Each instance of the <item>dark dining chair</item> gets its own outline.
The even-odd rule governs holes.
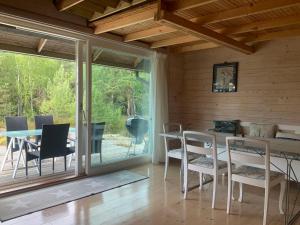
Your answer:
[[[91,124],[92,134],[91,140],[92,142],[92,148],[91,153],[94,154],[99,153],[100,155],[100,163],[102,163],[102,143],[105,126],[105,122],[101,122],[97,123],[93,123]]]
[[[11,131],[28,130],[27,118],[26,117],[18,116],[7,116],[9,117],[5,117],[6,129],[6,131]],[[8,148],[10,143],[11,139],[10,137],[7,137],[6,142],[7,149],[5,155],[5,157],[2,163],[1,170],[2,171],[4,167],[5,163],[10,161],[13,167],[13,153],[20,150],[18,142],[16,140],[10,148]],[[11,160],[8,160],[7,161],[9,153],[11,156]]]
[[[43,125],[50,125],[54,124],[53,120],[53,116],[51,115],[39,115],[34,117],[35,123],[35,129],[42,129]],[[40,135],[35,137],[35,140],[37,144],[41,141],[41,137]]]
[[[35,143],[28,141],[26,142],[36,151],[26,151],[26,176],[28,176],[28,162],[32,160],[38,160],[39,174],[41,177],[42,172],[41,170],[42,160],[47,159],[52,159],[52,169],[54,172],[54,157],[64,157],[64,166],[65,172],[67,168],[66,165],[66,156],[73,153],[70,148],[67,147],[67,141],[69,130],[70,124],[56,124],[54,125],[43,125],[42,130],[41,142],[39,146]]]
[[[128,149],[127,156],[129,156],[130,150],[132,146],[132,144],[134,149],[132,155],[136,155],[135,153],[135,149],[137,144],[141,144],[143,141],[146,145],[145,136],[148,131],[148,121],[142,118],[138,117],[133,117],[135,118],[129,118],[126,122],[126,127],[128,131],[131,135],[132,136],[130,145]]]

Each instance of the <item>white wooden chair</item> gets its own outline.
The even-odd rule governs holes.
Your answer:
[[[183,150],[182,145],[180,148],[172,149],[169,148],[169,140],[171,139],[165,136],[164,135],[165,153],[165,164],[164,179],[166,180],[169,163],[169,158],[173,158],[182,160]],[[182,125],[178,123],[164,123],[163,126],[163,131],[165,134],[170,132],[175,133],[182,134]]]
[[[198,172],[200,177],[200,189],[202,189],[203,178],[203,174],[207,174],[213,176],[213,187],[212,208],[215,208],[216,195],[217,189],[218,180],[218,176],[224,174],[222,173],[227,172],[227,163],[224,161],[219,161],[217,158],[216,139],[215,135],[211,135],[209,134],[192,131],[183,131],[184,155],[184,191],[185,189],[184,197],[186,200],[188,191],[188,172],[189,170]],[[192,153],[193,154],[198,154],[199,158],[188,160],[188,155]],[[199,145],[208,146],[210,147],[199,147]]]
[[[243,198],[243,184],[246,184],[258,187],[265,188],[264,205],[263,225],[267,225],[267,217],[269,201],[269,192],[271,188],[279,184],[281,185],[281,188],[279,198],[279,210],[282,215],[283,213],[282,205],[283,203],[284,195],[286,184],[286,182],[284,174],[278,172],[270,171],[270,157],[269,142],[267,141],[238,137],[226,137],[226,144],[228,156],[228,185],[227,208],[227,214],[229,214],[231,205],[232,195],[233,186],[234,182],[239,182],[240,191],[239,202],[242,202]],[[238,148],[248,148],[244,146],[249,146],[253,147],[262,153],[261,155],[257,154],[257,155],[250,154],[244,153],[246,152],[234,151]],[[238,163],[239,167],[233,168],[232,163]]]

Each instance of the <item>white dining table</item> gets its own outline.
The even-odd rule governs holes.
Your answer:
[[[285,224],[290,225],[294,223],[300,216],[300,210],[294,213],[289,214],[290,207],[294,212],[296,201],[291,208],[290,205],[290,183],[295,181],[298,188],[296,199],[300,194],[300,184],[294,171],[292,163],[294,161],[300,161],[300,141],[293,141],[281,139],[277,139],[273,138],[272,139],[266,138],[262,138],[254,137],[257,139],[269,141],[270,145],[270,155],[273,156],[285,159],[287,163],[286,171],[279,169],[279,165],[277,165],[273,162],[270,163],[281,172],[285,174],[287,179],[286,199],[286,203]],[[218,155],[226,150],[226,137],[233,136],[233,134],[223,133],[211,131],[203,131],[203,133],[212,134],[216,136],[216,142],[218,151]],[[262,155],[264,152],[250,146],[239,146],[234,150],[237,151],[244,152]],[[158,135],[172,139],[176,139],[181,140],[181,148],[183,145],[183,133],[177,132],[170,132],[166,133],[161,133]],[[183,160],[181,161],[181,174],[180,178],[181,182],[181,191],[184,192],[183,181]],[[209,140],[205,140],[205,138],[199,139],[199,137],[194,137],[189,134],[189,140],[197,140],[203,142],[209,142]],[[184,151],[182,151],[182,160],[184,155]],[[294,178],[291,176],[294,175]],[[211,180],[207,181],[210,182]]]

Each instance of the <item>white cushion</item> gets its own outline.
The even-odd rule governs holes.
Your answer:
[[[251,123],[249,127],[250,130],[249,135],[249,136],[254,137],[259,137],[260,133],[260,129],[259,125],[255,124],[256,123]]]
[[[249,166],[240,166],[240,167],[233,169],[232,170],[232,174],[234,174],[250,178],[262,180],[265,180],[265,169],[258,168]],[[277,178],[277,177],[282,175],[281,173],[273,171],[270,171],[270,179],[272,179]]]
[[[168,156],[172,158],[181,159],[182,159],[182,155],[183,149],[173,149],[168,151]],[[198,155],[200,154],[191,153],[190,152],[188,156],[189,160],[194,159],[200,156]]]
[[[189,164],[192,164],[198,166],[212,169],[213,168],[214,168],[213,160],[214,159],[205,157],[202,157],[195,159],[189,162]],[[219,160],[217,161],[218,165],[218,169],[221,169],[226,167],[227,166],[227,162],[223,161],[219,161]]]

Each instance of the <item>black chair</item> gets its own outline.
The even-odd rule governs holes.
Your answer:
[[[126,123],[126,127],[128,131],[132,136],[131,142],[129,147],[127,155],[129,155],[130,150],[132,146],[133,144],[134,146],[134,151],[133,155],[135,155],[135,148],[137,144],[141,144],[144,141],[146,145],[146,142],[144,138],[146,134],[148,131],[148,121],[142,118],[135,116],[137,117],[131,118],[129,118]]]
[[[100,163],[102,163],[102,143],[105,126],[105,122],[101,122],[97,123],[93,123],[91,124],[92,134],[91,140],[92,142],[92,148],[91,152],[92,154],[99,153],[100,155]]]
[[[39,115],[34,117],[35,123],[35,129],[42,129],[43,125],[50,125],[54,124],[53,120],[53,116],[51,115]],[[41,141],[41,136],[36,136],[35,140],[37,144],[38,143]]]
[[[40,177],[41,175],[41,163],[43,159],[47,159],[52,158],[53,162],[52,163],[52,169],[54,172],[54,157],[64,157],[64,162],[65,172],[67,168],[66,165],[66,156],[73,153],[71,149],[67,147],[67,141],[69,130],[70,124],[57,124],[53,125],[43,125],[42,131],[41,142],[40,146],[27,140],[28,145],[36,151],[26,151],[26,176],[28,176],[28,162],[32,160],[38,160],[39,172]]]
[[[9,131],[15,131],[24,130],[28,130],[27,118],[26,117],[16,116],[8,116],[10,117],[5,117],[6,126],[6,130]],[[18,142],[16,140],[14,143],[11,147],[12,148],[8,149],[8,146],[11,140],[11,138],[9,137],[7,137],[7,144],[6,142],[7,149],[5,155],[6,156],[2,163],[1,170],[2,171],[6,162],[10,161],[13,167],[13,153],[20,150]],[[11,154],[11,160],[7,160],[9,153]]]

